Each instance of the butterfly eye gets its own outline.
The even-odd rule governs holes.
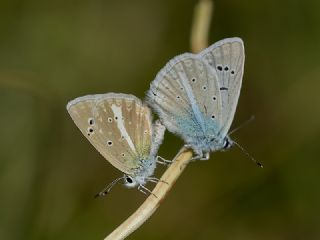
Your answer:
[[[233,145],[231,145],[229,140],[227,139],[229,138],[225,138],[223,146],[223,149],[227,149],[231,147]]]
[[[133,181],[131,177],[127,176],[126,179],[127,182],[129,183],[133,183]]]

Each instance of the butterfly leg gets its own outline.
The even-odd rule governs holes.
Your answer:
[[[209,160],[210,156],[209,152],[205,152],[207,153],[198,154],[191,159],[191,161],[200,160]]]
[[[140,184],[138,187],[138,190],[145,194],[148,194],[145,192],[149,192],[147,193],[151,194],[157,198],[158,198],[154,193],[144,186]]]
[[[202,156],[203,155],[195,155],[197,156],[193,156],[191,159],[191,161],[201,160]]]
[[[188,149],[192,149],[196,154],[196,156],[192,157],[190,161],[194,161],[198,159],[200,159],[201,155],[199,153],[195,152],[195,151],[192,146],[191,144],[186,144],[185,143],[184,148]]]
[[[209,160],[210,156],[209,152],[207,152],[199,159],[202,160]]]
[[[170,160],[165,159],[160,156],[157,156],[156,158],[156,162],[163,165],[169,165],[173,162]]]
[[[191,149],[189,148],[193,149],[192,148],[191,144],[184,144],[184,148]]]
[[[202,151],[203,150],[199,150],[195,148],[190,144],[185,144],[184,147],[190,149],[192,149],[195,155],[195,156],[192,157],[190,161],[203,160],[207,160],[206,157]]]
[[[194,149],[195,154],[196,155],[192,157],[191,161],[202,160],[204,157],[204,155],[202,151],[201,150],[199,151],[195,151]]]
[[[155,183],[161,182],[169,185],[169,183],[160,179],[159,179],[155,177],[150,177],[146,179],[149,181]]]
[[[141,185],[139,185],[138,188],[139,191],[146,195],[148,194],[142,189],[141,190]]]

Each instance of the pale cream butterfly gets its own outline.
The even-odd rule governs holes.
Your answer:
[[[158,160],[157,153],[164,136],[165,128],[159,121],[152,123],[151,111],[147,105],[143,104],[141,100],[132,95],[111,93],[106,94],[88,95],[74,99],[67,104],[67,109],[74,122],[83,134],[98,151],[115,167],[125,174],[123,176],[115,180],[97,195],[99,196],[107,194],[114,185],[120,180],[124,179],[124,185],[128,187],[137,187],[141,192],[150,191],[144,186],[148,181],[157,182],[160,180],[152,176],[156,167],[157,162],[164,163]]]

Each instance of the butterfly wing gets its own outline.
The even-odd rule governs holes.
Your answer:
[[[239,38],[230,38],[219,41],[200,53],[199,55],[204,62],[217,74],[218,83],[221,96],[221,114],[221,118],[222,126],[221,124],[220,136],[224,137],[228,132],[233,120],[240,93],[242,83],[242,79],[244,70],[244,62],[245,58],[243,41]]]
[[[218,77],[214,69],[207,67],[198,55],[186,53],[172,59],[158,74],[152,83],[147,95],[148,102],[155,110],[159,115],[161,121],[165,124],[169,131],[173,132],[181,136],[187,143],[191,139],[204,136],[207,134],[217,134],[222,120],[221,112],[219,110],[221,107],[221,99],[218,82]]]
[[[152,123],[150,109],[146,106],[135,96],[123,94],[108,93],[104,94],[90,95],[77,98],[69,102],[67,106],[67,110],[75,123],[81,131],[95,148],[115,167],[126,174],[133,175],[140,164],[140,160],[149,157],[151,145],[152,127]]]
[[[159,120],[158,120],[153,123],[153,130],[152,139],[151,150],[150,155],[152,156],[156,156],[159,148],[163,140],[166,128],[165,127]]]

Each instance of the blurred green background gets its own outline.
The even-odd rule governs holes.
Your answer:
[[[75,126],[65,109],[66,103],[73,98],[87,94],[113,92],[131,93],[142,98],[156,74],[171,57],[190,50],[189,38],[194,6],[198,1],[175,0],[151,1],[134,0],[104,1],[100,0],[80,1],[0,0],[0,124],[1,128],[0,149],[0,239],[12,240],[19,239],[102,239],[136,209],[146,197],[135,189],[129,191],[121,186],[115,187],[107,198],[93,199],[94,194],[121,174],[99,155]],[[253,1],[217,0],[210,32],[210,44],[225,37],[237,36],[244,39],[246,50],[246,65],[242,91],[233,126],[237,126],[255,114],[256,120],[232,136],[259,161],[264,163],[265,169],[259,169],[238,149],[211,155],[211,160],[190,164],[159,209],[144,226],[128,239],[225,239],[229,240],[268,239],[320,239],[320,164],[319,160],[320,116],[320,59],[320,0]],[[172,158],[183,143],[168,132],[159,154],[166,158]],[[165,168],[160,166],[156,175],[160,177]]]

